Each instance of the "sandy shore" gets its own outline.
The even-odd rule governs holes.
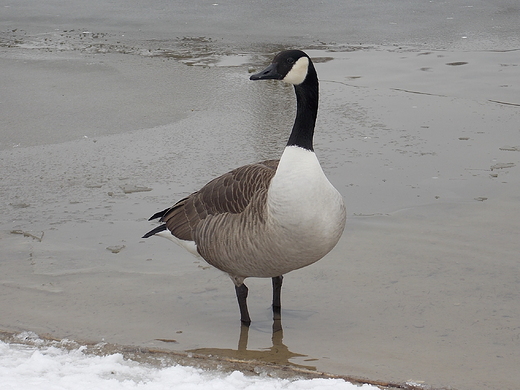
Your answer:
[[[243,163],[279,157],[293,120],[294,105],[292,88],[272,83],[249,83],[248,72],[264,64],[271,53],[239,51],[218,55],[177,58],[114,51],[66,50],[16,45],[0,48],[2,127],[0,143],[0,214],[0,329],[12,332],[27,330],[55,337],[228,356],[263,356],[268,361],[356,377],[462,389],[518,388],[520,337],[520,285],[518,236],[520,232],[520,51],[439,51],[405,47],[344,47],[339,50],[308,50],[316,61],[321,83],[321,101],[315,147],[326,173],[345,198],[349,215],[346,232],[337,248],[319,263],[288,275],[284,281],[283,339],[271,339],[270,280],[249,280],[252,323],[246,350],[242,341],[233,287],[228,278],[165,240],[140,238],[152,225],[146,219],[215,176]]]

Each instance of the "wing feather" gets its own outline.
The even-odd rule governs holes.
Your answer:
[[[160,217],[160,222],[164,222],[167,228],[175,236],[183,240],[194,241],[194,232],[199,223],[209,216],[214,216],[227,213],[236,214],[241,213],[249,204],[255,193],[262,190],[267,190],[270,182],[276,171],[279,160],[269,160],[240,167],[212,180],[198,191],[179,201],[169,209],[154,215]]]

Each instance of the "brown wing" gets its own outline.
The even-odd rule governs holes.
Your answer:
[[[197,225],[209,215],[216,215],[226,213],[240,213],[245,209],[257,191],[268,188],[270,182],[276,171],[279,160],[269,160],[240,167],[212,180],[201,189],[176,203],[173,207],[157,214],[162,214],[160,221],[165,223],[166,227],[175,236],[184,240],[193,240],[193,232]]]

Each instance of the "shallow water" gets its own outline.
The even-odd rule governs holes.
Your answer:
[[[399,382],[409,381],[459,389],[518,388],[519,312],[518,256],[520,167],[519,137],[520,51],[437,50],[434,43],[425,46],[348,46],[320,44],[305,48],[315,60],[322,89],[315,148],[326,173],[345,198],[349,215],[346,231],[337,248],[319,263],[286,276],[283,291],[283,333],[273,338],[270,304],[270,280],[248,279],[252,323],[245,351],[233,289],[229,278],[164,239],[139,239],[153,224],[145,221],[150,215],[196,189],[215,176],[241,164],[280,156],[294,116],[293,89],[278,83],[253,83],[248,80],[249,72],[262,66],[282,42],[273,38],[246,51],[247,38],[232,46],[233,38],[171,39],[159,43],[134,38],[117,43],[113,29],[104,30],[113,45],[88,47],[96,37],[81,35],[86,24],[69,21],[76,31],[68,36],[61,31],[35,35],[9,31],[0,50],[2,98],[7,120],[0,139],[1,184],[0,279],[0,328],[11,331],[29,330],[54,337],[107,342],[135,346],[248,357],[358,377]]]
[[[382,45],[403,44],[424,45],[430,48],[468,50],[492,50],[519,46],[518,20],[520,9],[516,0],[498,0],[491,2],[483,0],[475,0],[470,3],[380,1],[368,0],[361,3],[345,2],[316,2],[311,0],[278,2],[271,0],[260,2],[249,0],[238,3],[228,0],[213,2],[183,0],[174,2],[157,0],[144,7],[138,0],[107,2],[102,0],[84,1],[72,0],[64,4],[58,1],[48,1],[43,4],[34,0],[22,0],[4,5],[0,19],[2,29],[17,29],[32,34],[48,33],[53,30],[60,33],[73,31],[95,33],[105,43],[106,35],[115,34],[118,41],[140,41],[144,39],[166,43],[175,38],[197,38],[205,42],[209,41],[223,43],[234,49],[269,44],[308,46],[315,44],[345,44]]]

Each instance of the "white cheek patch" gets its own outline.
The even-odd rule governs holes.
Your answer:
[[[284,78],[283,81],[294,85],[298,85],[302,83],[305,79],[307,75],[308,70],[309,60],[307,57],[303,56],[298,59],[291,69]]]

